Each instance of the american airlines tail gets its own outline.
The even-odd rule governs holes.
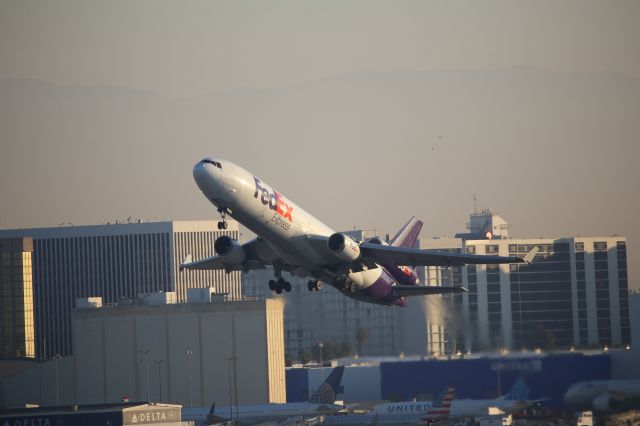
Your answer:
[[[435,399],[431,407],[422,418],[422,422],[425,423],[430,424],[435,421],[445,419],[450,416],[451,406],[454,396],[455,389],[451,387],[446,387]]]
[[[321,384],[313,395],[309,398],[308,402],[320,404],[324,403],[331,404],[335,402],[337,393],[339,393],[340,385],[344,371],[345,366],[339,366],[334,368],[325,381]]]

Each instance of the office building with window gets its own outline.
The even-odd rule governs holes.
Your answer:
[[[626,238],[618,236],[604,237],[574,237],[543,239],[486,238],[482,239],[449,238],[420,240],[420,247],[482,255],[518,256],[523,257],[536,246],[540,250],[531,264],[473,265],[450,268],[426,267],[424,273],[426,285],[464,285],[470,292],[445,299],[442,303],[448,303],[442,315],[430,322],[426,344],[428,352],[443,353],[456,351],[498,349],[552,349],[621,347],[630,343],[630,330],[628,298]],[[470,234],[458,234],[463,238]]]
[[[37,357],[48,358],[56,354],[67,355],[71,353],[71,312],[76,298],[99,296],[107,306],[146,293],[176,291],[179,302],[185,300],[187,288],[214,287],[218,293],[226,293],[229,299],[242,298],[240,272],[227,274],[223,271],[179,271],[179,265],[189,253],[196,259],[214,255],[214,241],[218,236],[227,235],[237,239],[239,235],[236,222],[228,221],[229,227],[226,231],[217,230],[217,221],[172,221],[168,222],[112,224],[91,226],[74,226],[0,231],[0,238],[18,238],[29,237],[33,239],[33,289],[35,332],[35,351]]]
[[[0,343],[0,358],[35,357],[34,340],[34,319],[32,277],[32,238],[0,238]]]

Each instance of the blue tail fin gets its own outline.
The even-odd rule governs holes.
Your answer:
[[[339,366],[334,368],[327,378],[319,387],[307,402],[314,403],[325,403],[330,404],[335,402],[337,393],[339,393],[340,385],[344,371],[345,366]]]
[[[409,248],[413,247],[418,237],[422,227],[423,222],[419,220],[412,216],[407,223],[401,228],[390,242],[390,246]]]
[[[516,400],[523,401],[529,399],[529,389],[524,380],[520,375],[514,383],[510,390],[508,394],[505,395],[504,399],[509,400]]]

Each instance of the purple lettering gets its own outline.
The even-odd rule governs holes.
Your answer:
[[[255,189],[254,198],[258,198],[258,193],[263,190],[263,189],[260,184],[261,183],[259,179],[258,178],[254,176],[255,185]]]

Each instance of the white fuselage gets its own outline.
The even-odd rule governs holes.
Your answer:
[[[325,258],[311,247],[307,239],[307,235],[318,235],[327,237],[333,234],[333,230],[261,180],[239,166],[227,161],[215,160],[221,167],[203,162],[198,163],[193,170],[194,178],[199,187],[208,200],[219,208],[228,209],[230,216],[264,239],[286,264],[296,266],[292,273],[302,277],[306,276],[318,278],[331,284],[336,277],[321,266],[327,263]],[[377,281],[384,272],[379,266],[360,272],[351,272],[346,275],[362,291]],[[357,298],[357,293],[349,296]]]
[[[236,407],[220,407],[215,409],[213,415],[222,420],[227,419],[238,419],[241,425],[252,425],[267,422],[277,422],[297,417],[308,418],[337,412],[345,407],[335,404],[317,404],[306,402],[300,402],[298,403],[273,404],[239,405],[236,412]],[[199,408],[183,408],[182,413],[182,421],[205,422],[209,413],[209,408],[203,407]]]
[[[494,407],[508,414],[517,412],[533,404],[529,401],[508,400],[499,398],[497,399],[480,400],[468,399],[454,399],[451,403],[450,414],[453,416],[472,416],[487,415],[490,407]],[[432,401],[416,401],[414,402],[401,402],[380,404],[373,408],[372,412],[381,415],[398,415],[405,416],[410,414],[423,415],[431,409]]]
[[[640,401],[640,380],[600,380],[596,381],[589,381],[577,383],[569,388],[564,396],[564,401],[569,407],[582,409],[591,408],[601,411],[609,411],[604,407],[599,407],[600,404],[604,405],[609,398],[619,404],[624,404],[631,401],[636,402]]]

